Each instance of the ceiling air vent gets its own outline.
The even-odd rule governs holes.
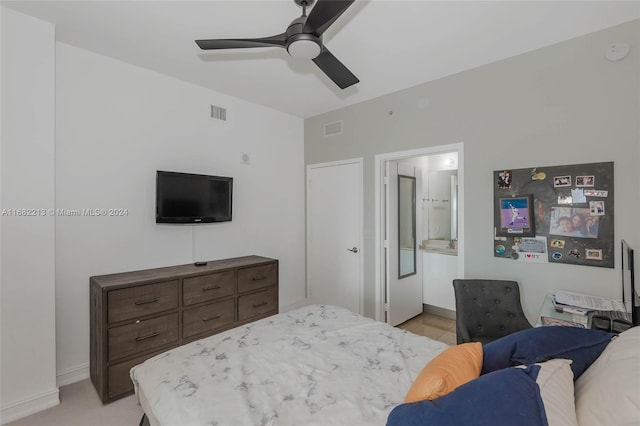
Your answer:
[[[226,121],[226,109],[224,108],[213,105],[211,105],[211,117],[217,119],[221,120]]]
[[[342,120],[334,122],[324,124],[324,137],[328,137],[332,136],[341,135],[343,132],[343,122]]]

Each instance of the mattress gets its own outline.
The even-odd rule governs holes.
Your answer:
[[[377,322],[339,307],[324,305],[312,305],[267,318],[173,349],[150,359],[132,369],[131,374],[139,400],[152,426],[245,425],[351,425],[384,425],[391,409],[402,401],[414,379],[427,362],[448,346],[443,343]]]

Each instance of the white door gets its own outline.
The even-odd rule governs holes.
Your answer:
[[[362,314],[362,160],[355,160],[351,162],[310,165],[307,169],[307,272],[309,296],[311,303],[337,305]]]
[[[423,312],[422,257],[420,246],[422,207],[422,173],[420,168],[387,160],[386,165],[386,265],[386,298],[387,322],[395,326]]]

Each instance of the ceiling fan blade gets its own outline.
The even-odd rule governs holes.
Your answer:
[[[321,54],[312,60],[336,85],[337,85],[342,89],[344,89],[359,82],[359,79],[328,50],[323,46]]]
[[[315,34],[319,36],[323,34],[333,23],[355,1],[353,0],[318,0],[311,11],[304,25],[303,32]]]
[[[203,50],[224,49],[252,48],[265,47],[285,47],[287,38],[285,33],[269,37],[253,39],[220,39],[198,40],[195,41],[198,46]]]

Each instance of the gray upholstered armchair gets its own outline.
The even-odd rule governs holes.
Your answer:
[[[485,344],[511,333],[532,327],[525,316],[521,304],[518,283],[514,281],[475,279],[454,279],[453,283],[456,302],[456,325],[457,343],[478,342]]]

